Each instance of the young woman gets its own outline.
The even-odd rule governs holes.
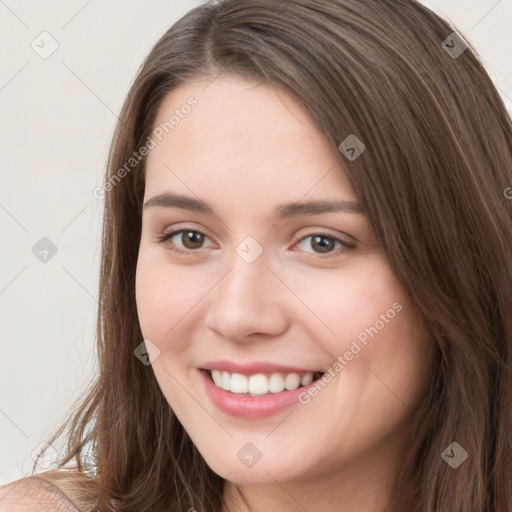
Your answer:
[[[125,101],[112,145],[104,188],[105,206],[98,328],[99,376],[50,442],[66,434],[68,444],[56,469],[18,481],[2,489],[0,506],[12,512],[23,502],[42,510],[259,512],[263,511],[410,512],[505,512],[512,509],[512,125],[503,103],[470,44],[444,21],[414,0],[226,0],[194,8],[166,32],[148,55]]]

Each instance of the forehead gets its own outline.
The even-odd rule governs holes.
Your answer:
[[[255,121],[260,121],[269,115],[290,115],[302,124],[309,124],[310,120],[298,97],[290,91],[280,86],[266,82],[258,82],[246,79],[236,75],[225,75],[209,78],[198,78],[184,82],[165,96],[156,118],[156,122],[163,122],[168,119],[168,115],[185,103],[190,97],[194,97],[200,105],[205,119],[210,118],[213,114],[223,113],[225,117],[236,119],[246,114],[251,114]],[[257,112],[267,114],[260,116]]]
[[[268,198],[288,192],[289,199],[298,200],[309,191],[331,190],[343,195],[345,200],[356,199],[342,165],[342,159],[336,147],[332,146],[297,98],[286,90],[269,85],[247,81],[235,76],[183,83],[165,97],[154,122],[153,131],[159,130],[161,140],[153,136],[156,145],[148,154],[146,182],[148,193],[159,192],[162,186],[182,188],[188,186],[197,189],[213,191],[217,189],[234,192],[238,195],[248,192],[261,194]],[[228,182],[232,185],[226,188]]]

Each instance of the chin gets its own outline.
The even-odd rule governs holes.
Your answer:
[[[261,458],[251,465],[242,461],[244,457],[244,453],[240,454],[240,445],[244,446],[244,443],[235,442],[232,450],[225,450],[215,453],[201,453],[205,461],[212,471],[221,477],[236,484],[258,484],[262,485],[269,484],[275,485],[276,481],[282,483],[300,478],[303,475],[311,472],[305,467],[299,466],[293,458],[286,455],[274,452],[270,457],[261,456]],[[303,458],[300,462],[304,463]]]

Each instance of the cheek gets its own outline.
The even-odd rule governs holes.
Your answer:
[[[307,329],[312,329],[312,339],[333,339],[330,353],[341,354],[350,348],[350,341],[358,339],[362,345],[372,337],[372,333],[382,325],[381,315],[403,317],[403,313],[396,312],[397,304],[403,305],[403,292],[385,264],[379,257],[372,257],[353,265],[348,265],[337,271],[330,272],[314,270],[303,272],[282,269],[283,280],[290,285],[298,299],[294,311],[288,310],[288,314],[294,316]],[[141,245],[136,272],[136,297],[139,320],[144,337],[154,340],[161,349],[179,350],[179,332],[193,331],[198,324],[197,311],[205,312],[201,302],[218,281],[219,276],[204,266],[171,264],[157,251]],[[283,297],[289,295],[289,290],[284,290]],[[172,346],[165,340],[173,340]],[[386,322],[385,330],[390,331]]]
[[[332,285],[333,291],[331,298],[326,297],[323,310],[326,320],[336,334],[330,342],[326,337],[325,349],[341,364],[334,367],[334,373],[342,372],[336,391],[338,402],[347,404],[353,399],[353,409],[358,410],[358,404],[380,404],[382,412],[387,408],[391,411],[406,405],[412,408],[423,395],[431,373],[430,365],[432,346],[422,333],[420,320],[407,294],[389,269],[383,267],[370,279],[346,280],[345,284]]]
[[[332,359],[333,373],[343,372],[350,377],[353,384],[358,384],[360,389],[364,389],[372,372],[384,376],[399,389],[404,389],[404,383],[418,382],[419,390],[410,389],[412,395],[421,391],[421,384],[427,376],[431,346],[424,342],[419,330],[419,319],[407,294],[384,260],[373,256],[362,263],[331,275],[303,276],[296,289],[298,296],[304,298],[309,310],[302,318],[301,324],[311,330],[311,335]]]
[[[294,289],[298,297],[302,299],[307,308],[303,308],[308,325],[323,325],[323,335],[317,332],[317,339],[332,340],[332,348],[348,350],[351,340],[358,339],[362,344],[378,331],[390,330],[389,326],[394,323],[396,319],[403,318],[406,300],[406,294],[386,264],[377,257],[370,257],[356,265],[349,265],[335,272],[313,273],[300,275],[300,280],[295,277]]]
[[[161,350],[179,350],[179,339],[185,338],[175,334],[191,328],[195,324],[194,317],[194,308],[213,285],[199,269],[193,271],[188,267],[167,263],[160,258],[156,258],[149,252],[140,251],[136,274],[136,299],[139,322],[144,338],[152,339],[158,345]]]

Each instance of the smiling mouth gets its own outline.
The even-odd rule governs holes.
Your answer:
[[[205,372],[216,387],[234,394],[255,397],[270,394],[280,393],[284,391],[292,391],[308,385],[320,379],[325,374],[321,372],[287,373],[282,372],[262,373],[247,375],[218,370],[212,370],[202,369],[201,371]]]

